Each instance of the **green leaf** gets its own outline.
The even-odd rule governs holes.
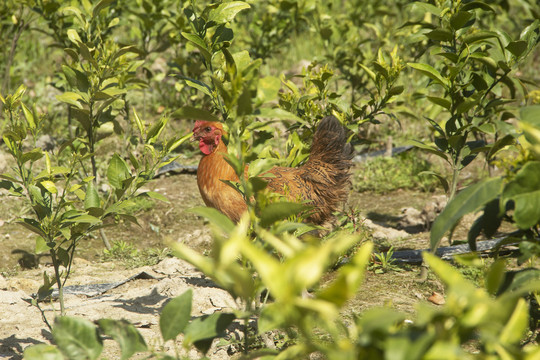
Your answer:
[[[138,196],[147,196],[153,199],[159,200],[165,202],[169,202],[168,198],[165,196],[157,192],[149,191],[147,191],[142,193]]]
[[[40,254],[50,250],[51,248],[47,243],[43,237],[39,236],[36,239],[35,249],[35,253],[38,254]]]
[[[100,11],[104,9],[116,0],[101,0],[95,5],[92,14],[92,15],[95,19],[98,16]]]
[[[537,127],[540,127],[540,105],[535,105],[531,106],[528,106],[520,109],[520,114],[521,120]]]
[[[437,83],[441,85],[446,88],[450,87],[449,86],[449,83],[447,79],[446,79],[441,75],[439,71],[438,71],[430,65],[422,63],[408,63],[408,67],[409,66],[419,71]]]
[[[219,120],[215,115],[208,111],[203,109],[197,108],[190,106],[185,106],[172,113],[171,117],[177,117],[183,119],[192,119],[210,121],[214,122]]]
[[[133,205],[133,201],[131,200],[125,200],[121,201],[118,201],[114,203],[105,210],[104,214],[121,214],[123,210]]]
[[[234,230],[235,226],[233,222],[226,216],[220,212],[216,209],[208,207],[195,207],[186,211],[192,213],[193,213],[203,217],[209,220],[212,224],[217,226],[223,230],[226,234],[230,234]]]
[[[184,345],[193,345],[204,354],[209,350],[213,340],[217,337],[222,335],[226,329],[235,319],[235,315],[230,313],[214,313],[213,315],[198,317],[186,326],[184,333]]]
[[[90,120],[90,115],[88,110],[87,109],[83,109],[73,108],[71,112],[72,116],[81,124],[83,129],[89,134],[92,130],[92,123]]]
[[[28,124],[28,128],[32,130],[36,129],[36,124],[33,113],[27,107],[24,103],[21,103],[21,107]]]
[[[99,208],[101,205],[98,192],[96,187],[93,181],[92,181],[88,183],[85,196],[84,203],[84,209],[97,208]]]
[[[39,222],[33,219],[25,218],[18,222],[20,224],[24,227],[33,232],[44,238],[48,237],[47,236],[43,231]]]
[[[43,180],[45,181],[41,181],[40,184],[46,191],[52,194],[56,194],[58,191],[54,183],[54,182],[47,180]]]
[[[389,96],[393,96],[400,95],[404,90],[404,86],[398,85],[399,86],[394,86],[389,90],[387,95]]]
[[[26,347],[23,354],[23,358],[27,360],[65,360],[60,350],[56,346],[44,344],[37,344],[39,345],[34,345]]]
[[[536,161],[532,161],[527,163],[518,171],[516,175],[505,187],[502,193],[502,205],[506,204],[509,200],[514,200],[514,209],[513,218],[519,228],[523,229],[527,229],[539,223],[540,221],[540,189],[538,189],[538,184],[540,180],[540,162]]]
[[[251,90],[249,88],[245,88],[243,92],[240,95],[238,99],[237,106],[237,116],[241,117],[249,115],[251,115],[253,111],[251,94]]]
[[[491,294],[495,295],[499,289],[504,279],[504,275],[506,270],[506,261],[502,259],[498,259],[491,265],[485,277],[485,286],[487,291]]]
[[[94,216],[87,214],[81,214],[83,215],[79,215],[67,218],[62,222],[67,223],[82,223],[86,224],[93,225],[100,223],[101,221],[100,219]]]
[[[101,353],[103,348],[102,340],[99,338],[96,326],[88,320],[63,316],[55,318],[54,326],[52,332],[53,337],[58,347],[67,358],[71,360],[76,360],[97,359]]]
[[[482,10],[491,12],[495,13],[495,11],[491,6],[486,3],[482,1],[473,1],[462,5],[461,9],[465,11],[467,11],[475,9],[482,9]]]
[[[460,103],[459,104],[456,109],[456,113],[459,114],[465,113],[474,107],[478,102],[478,100],[472,99],[466,99]]]
[[[157,140],[168,122],[168,118],[164,117],[162,117],[148,130],[147,135],[146,142],[149,144],[154,144]]]
[[[413,5],[418,7],[422,9],[423,11],[431,13],[437,16],[440,16],[441,12],[441,9],[438,7],[429,3],[417,1],[412,3]]]
[[[261,219],[260,224],[263,227],[267,227],[273,224],[277,221],[286,219],[291,216],[297,215],[311,208],[310,206],[304,204],[292,202],[276,202],[268,205],[261,211],[260,218]]]
[[[447,99],[438,97],[428,96],[427,95],[427,99],[431,102],[444,108],[449,111],[450,111],[451,107],[451,101]]]
[[[83,108],[82,103],[81,105],[80,100],[82,100],[82,98],[79,94],[72,92],[65,92],[62,94],[56,95],[56,98],[60,101],[69,104],[78,108],[82,110]]]
[[[131,177],[131,175],[128,167],[124,160],[117,154],[114,154],[111,159],[107,172],[107,177],[110,184],[112,186],[116,189],[123,189],[124,185],[123,182],[127,179]]]
[[[175,339],[185,328],[191,318],[192,298],[192,290],[190,289],[181,295],[169,301],[163,308],[159,321],[160,330],[164,341]]]
[[[250,6],[248,3],[241,1],[232,1],[230,2],[222,3],[216,8],[211,10],[209,14],[208,21],[212,21],[218,24],[226,23],[231,22],[240,11],[250,8]]]
[[[455,196],[436,219],[433,224],[431,231],[430,242],[432,251],[436,249],[445,233],[455,226],[458,220],[462,218],[465,214],[473,212],[477,210],[490,201],[497,197],[501,193],[502,179],[498,177],[481,181],[464,189]]]
[[[169,152],[171,152],[184,143],[192,138],[192,133],[190,132],[188,133],[182,137],[178,138],[172,138],[168,141],[165,149]],[[174,161],[175,158],[170,158],[170,159],[161,163],[160,166],[165,166],[167,163]]]
[[[367,243],[360,248],[348,264],[342,267],[338,270],[336,278],[332,282],[317,293],[316,298],[332,302],[333,303],[340,307],[342,306],[357,293],[359,287],[363,279],[365,270],[368,264],[372,254],[373,245],[371,243]]]
[[[422,171],[417,175],[428,175],[435,176],[439,181],[439,182],[447,194],[449,190],[449,187],[448,180],[442,175],[438,173],[431,171]]]
[[[527,301],[521,297],[517,303],[511,316],[505,325],[500,334],[499,339],[502,345],[514,345],[519,344],[524,335],[528,328],[529,318],[528,313],[529,313]]]
[[[21,158],[22,163],[26,163],[28,161],[34,162],[42,158],[44,154],[43,150],[39,148],[37,148],[23,154]]]
[[[198,49],[205,60],[209,65],[211,61],[212,56],[204,40],[199,36],[198,35],[184,32],[182,32],[182,36],[187,39],[190,43]]]
[[[69,266],[70,260],[70,256],[68,252],[63,248],[62,247],[58,247],[56,250],[56,255],[58,259],[60,262],[60,264],[67,268]]]
[[[464,11],[459,11],[453,15],[452,16],[450,20],[450,23],[454,30],[458,30],[464,27],[469,21],[473,15],[473,13],[472,12]]]
[[[460,288],[465,294],[468,290],[473,291],[478,290],[471,284],[473,283],[468,282],[456,268],[433,254],[428,252],[423,252],[423,256],[424,260],[437,276],[447,285],[456,288]]]
[[[509,43],[506,47],[507,50],[511,52],[514,56],[519,57],[527,50],[528,46],[527,42],[522,40],[516,40],[518,41],[513,41]]]
[[[78,45],[83,42],[82,41],[78,33],[75,29],[68,29],[67,31],[67,35],[70,40],[77,45]]]
[[[496,33],[495,33],[491,31],[487,31],[481,30],[482,31],[478,31],[471,33],[473,34],[468,35],[463,38],[463,42],[467,44],[470,44],[484,40],[497,37]]]
[[[445,160],[448,161],[448,160],[447,156],[445,152],[441,151],[436,148],[432,146],[427,145],[419,141],[415,140],[411,140],[406,143],[412,145],[429,152],[440,157]]]
[[[134,353],[144,351],[148,348],[144,339],[134,326],[125,320],[101,319],[97,321],[100,328],[104,334],[111,337],[119,344],[122,353],[121,360],[129,359]]]
[[[146,130],[145,126],[143,122],[138,115],[134,107],[133,112],[133,120],[135,123],[138,129],[141,136],[144,137],[146,134]]]
[[[139,54],[142,52],[135,46],[131,45],[120,48],[114,55],[114,59],[116,59],[128,53]]]
[[[511,145],[515,143],[515,138],[513,135],[507,134],[509,135],[506,135],[502,138],[498,139],[492,146],[489,151],[487,155],[487,159],[491,159],[494,155],[505,147],[509,145]]]
[[[201,81],[181,76],[180,78],[189,86],[197,89],[207,95],[211,97],[212,97],[212,91],[209,85]]]
[[[367,73],[371,80],[375,82],[376,80],[376,76],[375,72],[374,72],[370,69],[364,65],[360,63],[359,62],[359,66]]]
[[[424,35],[430,39],[430,40],[441,41],[449,42],[453,40],[453,36],[451,32],[445,29],[435,29],[430,32],[429,32]]]

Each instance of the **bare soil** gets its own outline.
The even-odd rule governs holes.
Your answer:
[[[68,285],[102,284],[120,281],[141,273],[151,275],[129,281],[98,296],[76,294],[66,295],[67,313],[72,316],[82,317],[93,321],[102,318],[127,319],[137,327],[150,346],[160,347],[158,315],[167,301],[189,289],[194,290],[194,305],[193,316],[208,314],[221,309],[234,308],[234,301],[226,292],[216,286],[190,265],[176,258],[167,258],[157,265],[140,268],[127,268],[123,262],[103,262],[103,245],[100,238],[90,238],[81,243]],[[42,320],[40,312],[24,300],[39,289],[44,271],[53,272],[48,256],[37,258],[32,255],[35,241],[35,236],[16,224],[15,219],[27,211],[21,203],[0,193],[0,269],[3,274],[0,278],[0,358],[21,359],[24,348],[33,344],[51,342],[51,335]],[[157,202],[148,210],[138,213],[140,226],[127,223],[106,230],[110,241],[123,240],[141,250],[152,248],[164,249],[169,241],[183,241],[201,252],[210,249],[211,238],[204,220],[185,210],[202,204],[194,174],[177,174],[158,178],[148,188],[169,197],[170,203]],[[392,245],[396,250],[428,248],[428,229],[421,226],[399,229],[403,216],[403,208],[410,207],[421,210],[433,199],[434,194],[411,191],[399,190],[388,194],[352,193],[347,207],[360,209],[359,222],[371,232],[377,249],[386,250]],[[431,274],[426,282],[419,282],[420,267],[405,266],[398,269],[379,273],[368,271],[362,289],[347,307],[346,313],[356,314],[367,308],[382,305],[390,306],[408,313],[414,313],[416,303],[427,300],[434,291],[444,294],[443,286]],[[209,353],[211,359],[229,359],[231,348],[214,346]],[[118,355],[118,349],[106,340],[104,356],[112,358]],[[44,304],[48,318],[52,320],[54,315],[50,304]],[[328,273],[327,280],[332,278],[332,273]]]

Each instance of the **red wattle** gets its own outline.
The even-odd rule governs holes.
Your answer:
[[[199,147],[201,151],[203,154],[208,155],[212,153],[213,148],[212,144],[206,144],[202,138],[199,143]]]

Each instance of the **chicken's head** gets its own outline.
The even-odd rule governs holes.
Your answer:
[[[214,152],[218,145],[221,140],[221,138],[225,132],[224,132],[222,124],[218,122],[213,122],[197,120],[195,124],[193,131],[193,140],[199,141],[199,148],[203,154],[208,155]]]

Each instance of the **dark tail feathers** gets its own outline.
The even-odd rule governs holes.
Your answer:
[[[310,160],[319,160],[325,163],[336,165],[348,171],[351,165],[351,160],[353,156],[353,149],[350,143],[347,143],[347,137],[345,129],[338,119],[333,116],[327,116],[321,120],[315,132],[310,154]]]
[[[311,183],[314,194],[312,203],[318,210],[312,215],[310,220],[315,223],[322,223],[327,219],[331,218],[333,212],[337,211],[341,203],[345,202],[348,197],[350,182],[350,168],[352,163],[353,151],[351,144],[347,143],[347,135],[345,130],[341,123],[334,116],[327,116],[321,120],[315,133],[311,148],[309,160],[304,165],[303,177],[307,181]]]

